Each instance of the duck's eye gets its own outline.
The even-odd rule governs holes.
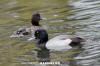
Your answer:
[[[36,33],[37,34],[39,34],[38,30]]]

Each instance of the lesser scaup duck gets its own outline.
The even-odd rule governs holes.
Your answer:
[[[27,40],[30,41],[34,39],[39,39],[37,46],[42,47],[46,47],[47,49],[54,50],[59,50],[57,51],[61,50],[64,50],[73,48],[77,46],[81,46],[81,42],[82,42],[86,41],[82,38],[70,35],[60,35],[53,38],[49,40],[48,39],[48,34],[45,30],[41,29],[42,30],[36,30],[34,35],[29,39]]]
[[[31,22],[33,26],[24,26],[13,32],[13,34],[9,37],[21,37],[26,35],[30,35],[34,33],[35,31],[35,30],[39,29],[43,29],[43,28],[39,23],[39,22],[41,19],[40,15],[37,11],[36,13],[33,13],[31,18]]]

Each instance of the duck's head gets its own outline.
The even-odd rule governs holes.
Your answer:
[[[48,34],[45,30],[42,29],[36,30],[33,36],[27,40],[30,41],[36,39],[38,39],[42,42],[47,42],[48,40]]]
[[[39,26],[39,21],[43,19],[40,17],[40,13],[36,12],[37,13],[33,13],[31,19],[31,21],[32,25],[37,26]]]

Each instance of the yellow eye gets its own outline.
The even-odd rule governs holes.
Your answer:
[[[40,32],[37,31],[36,33],[38,34]]]

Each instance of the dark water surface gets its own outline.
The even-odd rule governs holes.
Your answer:
[[[43,61],[62,62],[62,64],[61,66],[100,66],[100,0],[1,0],[0,3],[0,65],[3,66],[43,66],[41,65],[34,64]],[[34,12],[38,12],[37,11],[41,13],[41,17],[42,15],[45,19],[40,22],[46,29],[48,31],[49,35],[50,38],[58,35],[65,34],[69,34],[74,35],[81,36],[85,38],[87,42],[85,44],[81,49],[70,50],[66,52],[65,51],[59,52],[45,50],[41,50],[35,46],[36,41],[28,42],[25,40],[29,37],[25,37],[25,39],[12,39],[8,37],[12,34],[13,30],[14,31],[20,27],[23,26],[28,26],[32,25],[30,23],[31,14]],[[44,66],[46,65],[42,65]],[[53,66],[52,64],[51,66]],[[54,66],[56,66],[55,64]],[[59,66],[61,65],[57,65]]]

